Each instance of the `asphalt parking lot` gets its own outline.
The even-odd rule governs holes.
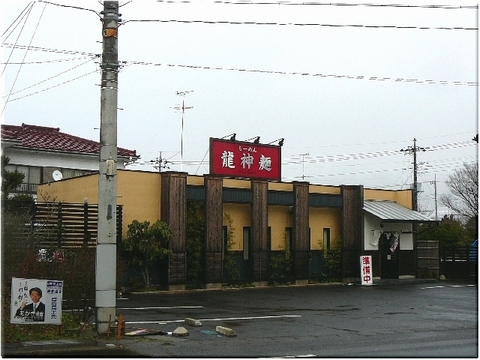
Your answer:
[[[124,314],[127,333],[140,329],[159,331],[157,335],[123,336],[119,339],[97,339],[85,344],[72,344],[61,349],[57,346],[49,347],[57,356],[73,354],[76,347],[79,352],[74,356],[155,357],[478,357],[478,296],[476,284],[445,282],[431,282],[363,287],[359,285],[319,285],[236,289],[205,291],[190,291],[171,293],[131,294],[117,301],[117,314]],[[3,347],[2,355],[10,357],[35,349],[37,355],[48,354],[48,346],[36,347],[19,345],[16,349]],[[233,330],[236,336],[225,336],[216,331],[218,325]],[[179,327],[184,327],[189,332],[187,336],[176,337],[171,334]],[[186,318],[197,320],[202,326],[191,326],[185,323]]]

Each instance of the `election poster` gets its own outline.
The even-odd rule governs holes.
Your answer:
[[[11,299],[11,307],[10,322],[16,324],[52,324],[61,325],[62,315],[63,281],[53,280],[28,279],[22,278],[12,278]]]

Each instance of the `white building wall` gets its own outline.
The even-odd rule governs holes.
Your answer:
[[[379,224],[383,221],[379,218],[370,214],[366,213],[364,216],[364,227],[365,231],[364,236],[364,250],[378,250],[378,239],[380,236],[382,231],[393,231],[401,232],[400,243],[400,250],[413,250],[413,236],[412,231],[413,227],[411,223],[384,223],[382,228]]]
[[[19,165],[45,167],[63,168],[81,170],[98,171],[99,167],[99,155],[93,154],[79,154],[48,151],[38,151],[22,149],[12,147],[3,149],[6,156],[10,158],[10,164]],[[119,158],[117,164],[117,169],[125,169],[124,159]]]

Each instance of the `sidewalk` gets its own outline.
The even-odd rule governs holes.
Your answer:
[[[123,344],[129,341],[124,339],[119,340],[113,339],[65,340],[41,341],[36,341],[17,343],[2,344],[2,357],[7,358],[20,358],[62,357],[144,357],[143,355],[127,349]]]

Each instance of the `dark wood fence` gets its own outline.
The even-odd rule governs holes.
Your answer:
[[[94,248],[96,245],[98,229],[98,205],[94,204],[64,203],[39,202],[33,206],[32,217],[29,230],[33,231],[38,242],[38,246],[42,248],[59,248],[70,249],[83,247]],[[120,244],[122,237],[123,207],[117,204],[117,244]]]
[[[420,278],[439,278],[440,274],[439,242],[438,240],[417,240],[417,272],[416,276]]]
[[[440,247],[440,260],[441,272],[447,279],[470,280],[477,281],[477,263],[470,261],[469,256],[471,246],[467,246],[457,246],[451,247],[444,246]]]

